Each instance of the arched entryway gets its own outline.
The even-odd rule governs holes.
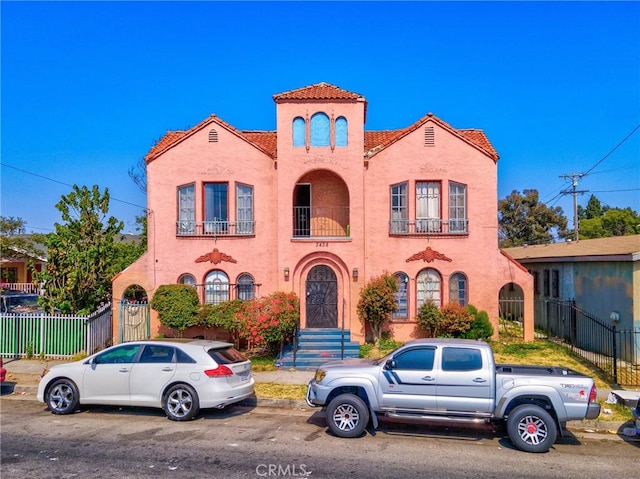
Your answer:
[[[512,282],[505,285],[500,289],[499,296],[499,316],[500,325],[499,334],[507,333],[514,336],[521,337],[524,335],[524,294],[523,289],[517,284]]]
[[[338,301],[337,280],[335,272],[329,266],[323,265],[316,265],[310,270],[306,280],[306,328],[336,328],[338,325]]]
[[[127,287],[120,302],[119,313],[119,343],[125,342],[146,339],[150,338],[150,309],[147,292],[142,286],[135,284]]]

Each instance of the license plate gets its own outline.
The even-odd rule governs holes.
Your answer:
[[[250,372],[248,370],[247,372],[239,373],[239,378],[240,376],[241,381],[246,381],[248,380],[250,376]]]

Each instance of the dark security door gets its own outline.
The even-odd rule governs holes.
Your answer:
[[[307,319],[306,324],[308,328],[336,328],[338,323],[337,318],[338,314],[337,299],[337,281],[336,276],[332,269],[327,266],[321,265],[312,268],[307,278],[306,287],[306,315]]]

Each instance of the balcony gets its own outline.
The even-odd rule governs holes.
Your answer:
[[[185,220],[176,222],[176,236],[218,237],[223,236],[255,236],[255,221],[239,221],[235,222],[225,221],[196,221]]]
[[[457,219],[443,220],[434,218],[432,219],[404,220],[391,220],[389,223],[389,235],[394,236],[415,236],[419,237],[434,236],[466,236],[469,234],[468,223],[468,219]]]
[[[295,206],[293,209],[293,238],[350,238],[349,211],[349,206],[339,207],[319,207]]]

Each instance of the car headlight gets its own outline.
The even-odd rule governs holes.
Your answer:
[[[325,377],[327,373],[325,370],[319,368],[318,370],[317,368],[315,375],[315,379],[314,377],[315,382],[321,382]]]

